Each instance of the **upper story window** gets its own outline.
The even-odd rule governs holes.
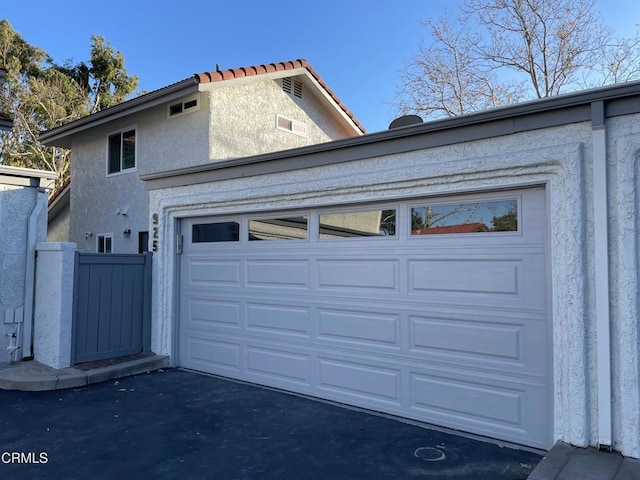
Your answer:
[[[193,97],[182,101],[178,102],[168,105],[168,114],[169,118],[171,118],[195,111],[199,109],[198,97]]]
[[[107,174],[113,174],[136,168],[136,133],[135,129],[128,130],[113,134],[108,137],[108,157]]]

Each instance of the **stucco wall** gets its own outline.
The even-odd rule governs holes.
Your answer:
[[[52,242],[67,242],[69,238],[70,218],[70,207],[68,202],[48,223],[47,236],[47,241]]]
[[[148,196],[136,170],[110,176],[106,175],[106,145],[108,133],[137,125],[138,152],[143,150],[146,129],[141,118],[139,123],[117,122],[95,130],[91,135],[83,134],[74,139],[72,150],[71,173],[73,181],[70,196],[70,206],[72,213],[69,225],[69,240],[76,243],[79,251],[88,252],[95,252],[97,247],[97,236],[101,234],[113,234],[113,251],[120,253],[138,253],[137,232],[148,230]],[[131,229],[131,234],[129,238],[123,236],[124,229]]]
[[[71,171],[73,181],[70,202],[72,212],[68,237],[57,237],[58,225],[53,226],[52,240],[75,242],[80,251],[96,251],[97,234],[113,234],[113,251],[119,253],[136,253],[138,249],[138,231],[149,231],[148,196],[138,175],[210,163],[214,161],[268,152],[328,141],[354,134],[338,127],[330,115],[336,115],[325,109],[309,90],[305,88],[302,100],[283,92],[277,81],[267,80],[253,83],[221,88],[198,94],[199,108],[190,113],[168,118],[168,103],[92,129],[73,137]],[[132,127],[136,128],[137,170],[111,176],[106,176],[107,135]],[[276,129],[276,113],[307,124],[309,132],[307,138]],[[125,229],[131,229],[131,237],[125,238],[123,234]],[[126,216],[115,212],[128,210]]]
[[[337,123],[331,120],[331,112],[322,106],[310,88],[303,86],[302,98],[285,93],[280,83],[274,79],[264,82],[226,86],[211,91],[209,105],[211,118],[209,142],[210,151],[209,155],[212,160],[236,158],[321,143],[355,135],[338,127]],[[276,128],[276,114],[307,124],[308,136],[301,136]]]
[[[616,118],[609,122],[608,135],[609,202],[610,292],[610,307],[612,338],[612,376],[613,424],[614,436],[630,455],[640,456],[640,340],[639,324],[640,312],[639,299],[640,285],[640,248],[638,237],[640,229],[640,193],[638,189],[640,178],[640,118],[635,116],[635,121],[623,118]]]
[[[46,194],[38,194],[37,188],[10,187],[0,185],[0,320],[2,324],[0,343],[0,362],[8,362],[10,358],[7,350],[10,340],[10,335],[16,334],[18,339],[24,312],[27,259],[28,220],[37,203],[40,202],[40,214],[36,219],[36,227],[35,237],[36,241],[44,241],[46,234]]]
[[[413,152],[302,170],[203,184],[150,191],[150,212],[160,214],[159,251],[154,257],[152,350],[162,354],[172,354],[173,337],[175,270],[175,223],[180,217],[319,206],[398,198],[405,198],[542,184],[546,185],[549,220],[549,298],[553,351],[553,427],[554,437],[579,446],[595,445],[598,441],[597,420],[596,333],[594,283],[592,131],[588,122]],[[614,119],[608,123],[611,270],[613,371],[614,447],[626,455],[640,457],[639,413],[640,408],[638,319],[638,249],[639,195],[637,191],[640,115]]]

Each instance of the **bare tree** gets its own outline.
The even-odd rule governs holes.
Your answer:
[[[477,34],[471,34],[468,23],[464,17],[458,17],[455,21],[447,15],[436,21],[428,19],[424,24],[434,40],[430,45],[422,48],[419,54],[400,74],[402,85],[397,106],[402,113],[415,112],[427,116],[454,116],[511,103],[521,97],[523,90],[520,84],[513,82],[499,83],[494,71],[481,57],[476,54],[474,45],[481,39]]]
[[[429,19],[424,23],[433,43],[422,48],[417,57],[408,63],[400,73],[402,85],[394,103],[400,113],[418,113],[429,117],[458,115],[524,100],[552,96],[585,85],[588,77],[595,84],[631,79],[638,75],[638,59],[640,43],[637,38],[612,40],[612,30],[606,27],[598,14],[593,12],[595,0],[467,0],[454,21],[446,14],[438,20]]]
[[[626,82],[640,78],[640,32],[636,31],[636,33],[630,38],[620,37],[613,38],[607,44],[603,45],[601,54],[598,57],[598,61],[589,69],[585,72],[581,85],[586,88]]]

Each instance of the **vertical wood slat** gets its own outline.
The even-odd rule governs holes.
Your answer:
[[[74,364],[132,354],[150,350],[151,254],[90,254],[77,252],[74,288],[72,360]]]

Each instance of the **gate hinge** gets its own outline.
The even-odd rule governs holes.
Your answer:
[[[178,254],[182,254],[183,252],[183,235],[179,234],[178,234],[176,238],[176,253]]]

